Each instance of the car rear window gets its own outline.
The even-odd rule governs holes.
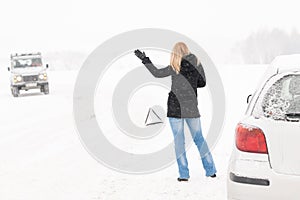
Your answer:
[[[281,79],[270,80],[266,85],[262,91],[255,106],[253,113],[254,116],[261,117],[261,116],[275,120],[299,121],[300,117],[300,75],[292,74],[294,75],[286,75],[280,78]]]

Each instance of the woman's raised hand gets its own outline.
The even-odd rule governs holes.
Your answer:
[[[142,52],[138,49],[134,51],[135,55],[140,59],[143,61],[146,57],[146,56],[145,52]]]

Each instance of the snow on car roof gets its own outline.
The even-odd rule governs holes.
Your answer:
[[[266,79],[268,79],[272,76],[273,76],[277,74],[291,72],[291,73],[298,72],[296,73],[300,72],[300,54],[294,54],[290,55],[285,55],[277,56],[271,63],[267,69],[260,83],[264,83]]]
[[[34,55],[29,55],[15,56],[11,58],[12,60],[27,59],[37,58],[41,58],[41,55],[36,54]]]
[[[300,71],[300,54],[293,54],[291,55],[285,55],[277,56],[271,64],[271,69],[272,67],[275,72],[276,70],[276,73],[280,73],[290,71]]]
[[[258,84],[260,89],[259,90],[262,88],[266,81],[267,80],[271,78],[272,76],[283,73],[299,73],[300,71],[300,54],[293,54],[291,55],[285,55],[277,56],[271,63],[265,72]]]
[[[11,59],[25,59],[35,57],[41,57],[41,53],[39,52],[35,53],[30,53],[16,54],[18,53],[14,54],[11,54]]]

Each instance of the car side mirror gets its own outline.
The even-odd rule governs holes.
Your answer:
[[[7,71],[10,71],[10,67],[6,68],[9,70]]]
[[[50,65],[46,64],[46,68],[49,68],[49,66]]]
[[[248,95],[247,99],[247,103],[248,105],[251,99],[252,95],[252,94],[251,94],[249,95]]]

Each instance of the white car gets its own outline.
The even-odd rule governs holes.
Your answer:
[[[228,199],[251,200],[269,199],[292,200],[300,200],[300,89],[300,55],[288,55],[278,57],[273,61],[262,82],[253,95],[247,109],[244,119],[239,122],[236,129],[235,144],[231,157],[228,170],[227,191]]]
[[[10,82],[11,92],[14,97],[18,97],[20,94],[20,90],[38,89],[45,94],[49,94],[49,88],[47,72],[48,64],[43,65],[42,61],[42,57],[41,53],[29,53],[25,54],[11,54],[11,67],[8,67],[8,71],[11,71]]]

